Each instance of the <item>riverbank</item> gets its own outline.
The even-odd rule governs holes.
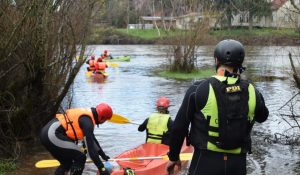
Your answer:
[[[292,29],[278,29],[262,28],[258,28],[251,30],[240,28],[236,29],[228,30],[211,30],[207,35],[204,40],[201,41],[200,45],[214,45],[221,40],[229,38],[234,39],[241,41],[244,45],[257,46],[296,46],[300,45],[300,34]],[[179,30],[167,32],[160,30],[160,36],[157,30],[153,29],[142,30],[140,29],[123,29],[105,28],[107,29],[99,28],[95,28],[89,40],[89,44],[166,44],[172,44],[173,38],[179,35],[181,31]]]

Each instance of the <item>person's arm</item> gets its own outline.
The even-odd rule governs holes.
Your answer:
[[[86,138],[86,143],[88,150],[90,156],[96,166],[100,171],[104,166],[102,162],[99,157],[98,153],[95,146],[96,144],[94,138],[95,138],[94,133],[94,125],[90,117],[86,116],[82,116],[81,118],[80,116],[79,123],[80,127],[83,131],[84,135]]]
[[[109,158],[110,160],[110,157],[106,155],[99,143],[94,134],[94,141],[96,145],[94,146],[96,146],[96,150],[99,150],[97,151],[100,156],[101,156],[103,160],[108,161]]]
[[[256,95],[256,102],[255,115],[254,117],[255,121],[259,122],[260,123],[264,122],[268,117],[269,113],[268,109],[265,104],[264,99],[262,95],[259,91],[255,89]]]
[[[148,121],[148,117],[140,126],[139,124],[138,131],[142,132],[146,130]]]
[[[170,151],[168,154],[170,161],[177,161],[179,160],[179,156],[183,142],[188,132],[189,126],[191,120],[190,119],[193,114],[195,110],[195,91],[197,86],[196,85],[192,85],[187,91],[184,98],[180,108],[177,114],[171,130],[171,138],[169,148],[170,146]]]
[[[169,131],[171,131],[172,127],[173,129],[174,121],[170,118],[172,117],[170,117],[167,124],[168,130]]]

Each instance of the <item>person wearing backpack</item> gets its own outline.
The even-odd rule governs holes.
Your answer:
[[[240,75],[246,69],[242,65],[245,55],[245,51],[243,45],[239,42],[235,40],[223,40],[216,45],[214,52],[216,70],[217,74],[205,80],[195,82],[187,91],[176,117],[171,134],[170,149],[168,156],[170,160],[167,165],[167,170],[169,174],[173,174],[175,165],[181,168],[181,162],[179,158],[179,153],[185,137],[188,137],[189,142],[194,148],[194,152],[188,174],[191,175],[246,175],[246,154],[251,152],[251,140],[250,133],[255,122],[263,123],[267,118],[270,113],[265,105],[264,99],[260,92],[250,83],[246,80],[241,79]]]

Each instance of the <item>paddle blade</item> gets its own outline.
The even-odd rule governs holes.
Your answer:
[[[88,71],[85,73],[87,77],[90,77],[92,75],[92,71]]]
[[[38,161],[35,165],[36,168],[47,168],[56,167],[60,165],[60,162],[56,160],[52,159],[54,160],[44,160]]]
[[[130,121],[126,118],[122,116],[117,114],[113,114],[112,118],[109,120],[107,121],[114,123],[123,124],[130,123]]]
[[[106,62],[106,64],[110,67],[115,67],[113,68],[118,67],[119,67],[119,64],[118,63]]]

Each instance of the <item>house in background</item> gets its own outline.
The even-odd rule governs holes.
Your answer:
[[[173,17],[164,17],[164,19],[160,16],[141,16],[140,18],[141,24],[139,24],[142,30],[143,29],[150,29],[155,28],[155,23],[159,28],[163,28],[163,20],[166,26],[166,28],[175,28],[176,23],[176,19]]]
[[[296,13],[295,14],[295,10],[290,1],[286,0],[272,0],[271,2],[271,6],[272,14],[270,17],[254,18],[253,21],[253,26],[256,27],[263,27],[282,28],[294,28],[299,27],[300,21],[300,14]],[[249,14],[246,10],[246,12],[241,12],[240,14],[236,15],[233,17],[232,26],[249,26]],[[295,0],[295,4],[300,7],[300,0]]]
[[[300,14],[295,12],[300,12],[296,9],[295,9],[289,0],[270,0],[271,4],[272,15],[269,17],[265,17],[259,18],[255,17],[253,20],[253,27],[270,27],[279,29],[280,28],[300,28]],[[207,20],[208,24],[210,28],[216,27],[220,27],[219,23],[215,23],[218,21],[217,17],[218,15],[211,16],[209,17],[205,16],[201,13],[192,12],[181,16],[173,17],[164,17],[164,20],[167,27],[181,29],[190,29],[192,25],[196,22],[201,22],[199,21]],[[141,16],[141,24],[137,24],[139,25],[131,28],[140,28],[144,29],[151,28],[155,28],[154,24],[156,23],[158,27],[163,28],[162,20],[161,16],[157,15],[158,16]],[[233,27],[240,26],[249,27],[249,11],[243,11],[238,14],[233,16],[232,25]],[[300,0],[294,0],[296,6],[300,7]]]

